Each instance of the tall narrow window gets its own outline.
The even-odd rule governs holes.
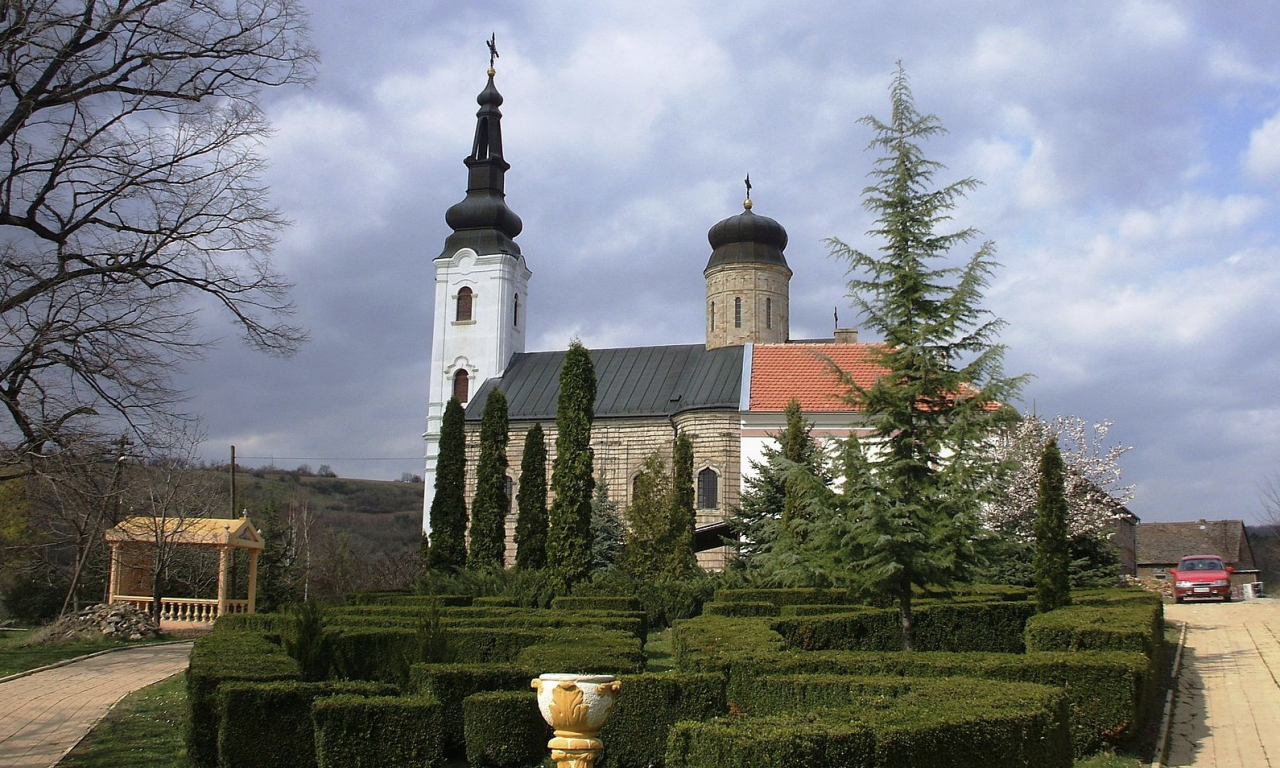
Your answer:
[[[518,327],[519,325],[519,320],[520,302],[519,295],[515,293],[513,301],[513,326]]]
[[[467,402],[469,398],[469,377],[468,372],[464,369],[460,369],[455,374],[453,380],[453,395],[461,403]]]
[[[697,478],[697,486],[698,508],[703,509],[716,509],[718,505],[718,473],[713,469],[709,467],[700,471]]]
[[[509,475],[505,477],[505,491],[508,501],[508,512],[510,512],[513,507],[512,506],[514,499],[514,481]]]
[[[463,322],[472,320],[473,300],[473,291],[468,287],[462,287],[457,294],[456,321]]]
[[[709,314],[710,318],[710,328],[713,332],[715,329],[715,302],[710,302],[710,310]]]
[[[772,328],[772,302],[771,298],[766,298],[765,312],[766,326],[767,330]]]
[[[741,328],[742,318],[742,301],[741,297],[735,297],[734,302],[734,328]]]

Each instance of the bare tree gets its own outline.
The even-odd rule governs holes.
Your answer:
[[[90,429],[114,414],[143,436],[156,418],[174,414],[181,397],[169,380],[174,363],[198,355],[206,340],[194,335],[196,301],[226,310],[254,348],[288,355],[305,337],[301,330],[284,322],[292,310],[286,281],[272,269],[269,257],[285,219],[268,203],[258,148],[270,129],[257,103],[261,89],[310,80],[317,56],[307,39],[307,17],[298,0],[2,0],[0,12],[0,400],[7,418],[0,420],[0,441],[8,474],[50,442],[61,443],[69,429]]]

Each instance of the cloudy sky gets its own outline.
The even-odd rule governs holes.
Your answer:
[[[1137,484],[1132,509],[1146,521],[1236,517],[1259,520],[1258,486],[1280,468],[1280,312],[1280,5],[1269,1],[1225,3],[1106,0],[1073,3],[975,2],[576,2],[568,1],[359,3],[307,0],[323,61],[314,86],[265,95],[276,133],[266,148],[275,203],[295,222],[275,253],[313,340],[291,361],[261,357],[235,344],[233,332],[211,313],[204,328],[228,339],[181,378],[207,431],[206,458],[222,458],[232,443],[243,457],[275,457],[276,466],[329,464],[343,476],[389,478],[420,471],[433,296],[431,263],[448,233],[442,213],[461,198],[490,31],[497,32],[509,203],[526,224],[519,240],[533,274],[528,304],[531,350],[562,348],[576,334],[590,347],[702,341],[707,228],[741,209],[743,173],[753,176],[755,211],[779,220],[790,233],[792,337],[830,336],[833,307],[852,325],[843,265],[827,256],[826,236],[874,250],[860,196],[872,159],[861,115],[888,115],[887,87],[896,61],[904,62],[921,111],[936,113],[950,130],[926,149],[948,166],[946,179],[974,176],[983,182],[954,215],[996,242],[1002,267],[987,294],[987,306],[1007,322],[1008,368],[1036,376],[1024,392],[1027,409],[1115,422],[1111,437],[1134,448],[1124,457],[1125,480]]]

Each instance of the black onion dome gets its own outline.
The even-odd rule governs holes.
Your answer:
[[[520,250],[514,239],[523,229],[521,218],[509,208],[505,200],[505,173],[510,167],[503,157],[500,106],[504,100],[496,87],[491,72],[486,86],[476,99],[480,107],[476,114],[477,121],[472,153],[463,161],[468,169],[468,184],[465,198],[446,210],[445,221],[454,232],[446,239],[445,248],[438,258],[448,258],[460,248],[469,247],[481,254],[502,253],[519,256]]]
[[[731,264],[759,263],[780,265],[789,269],[783,252],[788,242],[788,236],[784,228],[772,218],[755,214],[748,208],[741,213],[718,222],[708,231],[708,240],[713,250],[706,269]]]

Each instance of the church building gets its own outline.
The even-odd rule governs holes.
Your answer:
[[[831,370],[831,362],[863,384],[871,384],[880,371],[872,361],[872,345],[858,343],[856,330],[836,330],[832,339],[792,340],[789,334],[791,269],[786,259],[787,231],[775,220],[753,212],[749,189],[742,211],[713,225],[708,232],[710,253],[703,271],[706,287],[705,339],[699,343],[590,350],[598,381],[592,437],[597,481],[607,483],[611,498],[624,513],[632,498],[633,480],[654,451],[671,460],[677,435],[685,432],[693,440],[700,564],[711,569],[722,566],[728,553],[719,543],[724,520],[733,514],[752,464],[784,425],[783,410],[792,397],[798,400],[817,437],[847,437],[858,415],[842,398],[846,388]],[[479,95],[474,145],[464,163],[468,170],[467,196],[444,214],[451,231],[434,263],[436,276],[425,459],[424,530],[428,530],[442,417],[448,399],[456,396],[465,407],[467,442],[467,500],[474,494],[479,424],[488,393],[500,388],[508,398],[510,427],[508,487],[513,513],[507,520],[507,559],[514,560],[514,505],[526,432],[540,423],[546,436],[548,485],[554,460],[559,375],[566,351],[526,351],[527,308],[532,272],[516,240],[524,225],[505,202],[505,176],[510,167],[503,156],[499,94],[491,66],[487,85]]]

